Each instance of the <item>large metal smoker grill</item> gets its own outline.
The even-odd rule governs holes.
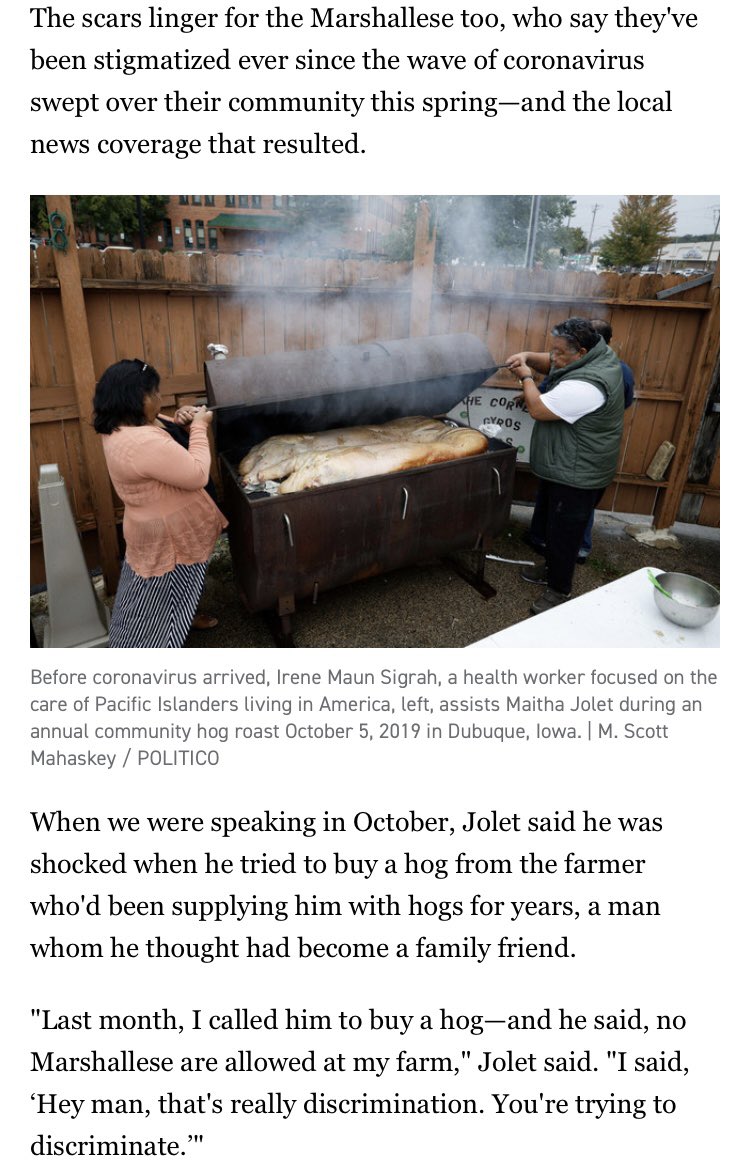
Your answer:
[[[234,570],[243,602],[249,611],[277,610],[283,643],[291,643],[291,619],[297,601],[350,582],[464,549],[478,550],[477,571],[470,577],[487,597],[495,593],[483,580],[484,553],[508,521],[517,451],[495,439],[483,455],[284,495],[256,497],[242,489],[236,466],[251,446],[274,434],[314,432],[338,427],[381,422],[408,415],[440,415],[478,388],[497,367],[484,343],[470,333],[206,362],[205,377],[209,405],[216,409],[214,428]]]

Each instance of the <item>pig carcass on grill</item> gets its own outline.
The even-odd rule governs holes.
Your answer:
[[[422,416],[404,418],[380,425],[369,425],[304,435],[273,436],[249,451],[239,464],[238,473],[247,487],[280,480],[279,494],[286,494],[310,488],[404,470],[486,452],[488,439],[470,428],[457,428]]]
[[[250,612],[275,608],[287,643],[291,643],[291,617],[297,601],[351,582],[461,550],[479,550],[475,582],[485,595],[495,594],[483,580],[484,552],[507,523],[512,493],[516,449],[464,427],[453,431],[437,418],[422,418],[399,449],[399,466],[388,469],[382,450],[395,442],[382,436],[383,428],[404,433],[419,415],[439,416],[477,389],[497,368],[485,344],[470,333],[207,362],[204,367],[209,405],[216,410],[214,431],[223,484],[223,507],[229,519],[229,539],[235,574],[243,601]],[[260,487],[246,491],[242,475],[283,470],[290,479],[294,476],[294,456],[304,447],[297,471],[305,472],[304,456],[314,444],[316,456],[330,456],[311,473],[316,483],[269,495]],[[431,463],[427,434],[438,432],[446,447],[459,436],[478,448],[466,457]],[[342,434],[354,427],[380,431],[367,444],[340,445]],[[258,451],[270,439],[275,460],[248,466],[248,448]],[[356,477],[338,482],[336,462],[350,470],[356,456]],[[318,468],[326,464],[325,480]]]

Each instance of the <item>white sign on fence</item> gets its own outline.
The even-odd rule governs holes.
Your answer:
[[[525,408],[522,391],[515,388],[493,387],[480,389],[458,403],[448,414],[449,418],[479,430],[483,423],[497,424],[503,429],[496,435],[518,449],[518,463],[529,463],[529,445],[534,421]]]

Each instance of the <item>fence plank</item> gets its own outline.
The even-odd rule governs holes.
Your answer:
[[[112,324],[110,296],[95,295],[85,295],[85,303],[95,375],[98,381],[104,371],[117,360]]]
[[[194,303],[195,353],[197,368],[202,369],[204,361],[210,357],[207,348],[209,343],[215,343],[219,341],[219,328],[218,305],[217,298],[196,298]]]
[[[32,295],[30,307],[31,375],[32,389],[37,386],[51,387],[55,383],[52,353],[46,315],[46,294]]]
[[[720,283],[719,266],[710,288],[713,309],[705,318],[701,331],[698,348],[685,393],[685,403],[680,410],[674,440],[677,450],[671,467],[667,492],[658,497],[655,513],[655,526],[662,528],[671,526],[675,521],[687,480],[692,452],[705,410],[706,402],[713,384],[713,372],[718,359],[720,339],[719,319]]]
[[[45,299],[45,317],[48,339],[52,360],[52,385],[61,386],[67,386],[73,382],[73,370],[60,297],[47,295]]]
[[[199,366],[195,345],[195,333],[194,300],[186,297],[169,296],[167,305],[172,375],[184,375],[198,372]]]
[[[170,375],[174,373],[169,326],[168,300],[166,295],[144,295],[139,298],[139,306],[143,339],[144,360],[158,369],[161,375]]]
[[[244,355],[250,357],[266,353],[265,346],[265,313],[262,299],[247,299],[242,302],[242,349]]]
[[[243,331],[241,302],[235,298],[218,298],[219,326],[218,341],[229,348],[229,357],[237,357],[243,353]]]
[[[266,353],[282,352],[284,348],[284,324],[283,297],[277,293],[269,291],[263,300],[264,320],[264,340]]]

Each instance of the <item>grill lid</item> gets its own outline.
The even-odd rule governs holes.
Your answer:
[[[325,429],[345,423],[371,423],[416,413],[438,414],[448,410],[482,384],[498,368],[485,344],[472,333],[457,334],[264,355],[206,362],[205,377],[209,406],[239,408],[271,414],[294,415],[300,430]]]

